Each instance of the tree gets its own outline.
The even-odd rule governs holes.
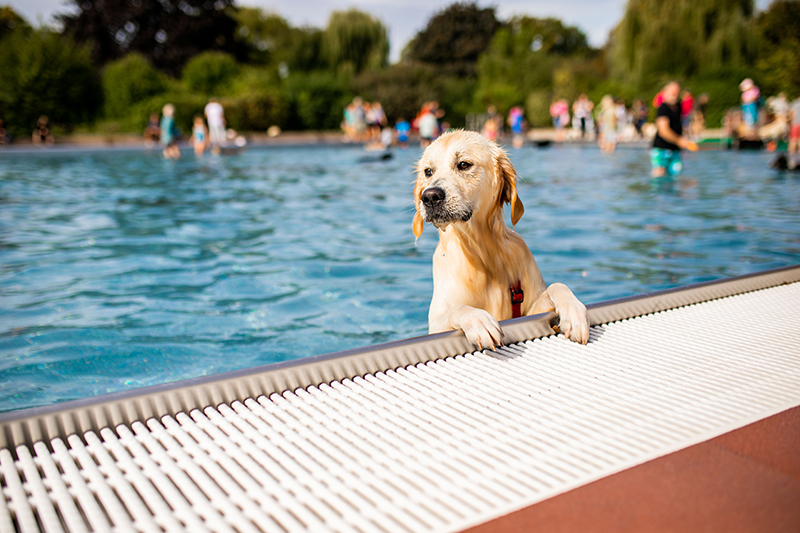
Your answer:
[[[123,58],[107,64],[103,71],[102,78],[105,114],[106,118],[117,119],[127,117],[130,113],[132,106],[163,92],[166,88],[166,83],[163,76],[140,54],[132,53]]]
[[[762,37],[762,44],[761,57],[758,63],[764,87],[773,92],[785,91],[792,95],[800,94],[800,3],[793,1],[777,1],[772,3],[768,9],[760,14],[757,19],[757,26]]]
[[[480,8],[474,3],[456,3],[433,16],[424,29],[409,42],[402,54],[404,61],[416,61],[434,65],[443,73],[469,77],[475,77],[475,65],[482,52],[486,50],[496,31],[500,28],[501,24],[496,18],[494,8]]]
[[[239,66],[231,55],[221,52],[204,52],[192,58],[186,65],[183,71],[182,80],[191,91],[210,96],[216,94],[227,85],[228,87],[239,72]]]
[[[687,79],[700,73],[752,64],[756,56],[756,39],[751,24],[754,13],[753,0],[673,0],[669,2],[658,0],[629,0],[624,17],[612,33],[608,48],[611,76],[638,89],[651,90],[671,78]]]
[[[65,32],[81,42],[91,42],[93,59],[101,65],[132,52],[139,52],[158,68],[177,76],[186,62],[200,52],[211,50],[223,51],[236,54],[241,51],[235,39],[236,22],[229,14],[234,0],[135,0],[71,0],[78,10],[76,14],[66,14],[59,17]]]
[[[355,9],[351,9],[347,11],[332,13],[324,33],[324,43],[330,65],[349,67],[355,74],[367,69],[379,69],[384,67],[388,64],[389,43],[385,26],[378,20],[367,14]]]
[[[25,20],[9,6],[0,6],[0,41],[14,30],[18,28],[29,28],[29,26]]]
[[[552,18],[542,19],[524,16],[511,19],[505,26],[498,30],[486,51],[482,54],[477,63],[478,79],[476,98],[482,107],[492,103],[504,114],[514,105],[526,104],[532,91],[539,95],[546,94],[545,99],[549,100],[552,92],[561,97],[575,98],[579,91],[585,91],[586,87],[580,81],[580,76],[588,71],[586,65],[592,61],[596,53],[589,45],[585,34],[577,27],[564,25],[560,20]]]
[[[99,85],[89,48],[45,28],[35,30],[26,25],[19,25],[0,41],[0,71],[3,81],[0,85],[0,114],[7,129],[15,136],[29,136],[39,116],[48,115],[50,124],[68,129],[77,124],[91,121],[97,113],[101,99]]]

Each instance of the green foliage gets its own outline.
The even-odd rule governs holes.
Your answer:
[[[473,77],[475,73],[475,65],[480,55],[485,51],[501,24],[496,18],[494,8],[480,8],[474,3],[456,3],[433,16],[423,30],[416,35],[412,41],[408,43],[402,54],[405,61],[414,61],[434,65],[443,73],[463,77]]]
[[[24,19],[9,6],[0,6],[0,41],[7,36],[14,30],[18,28],[29,30],[30,28]]]
[[[222,92],[233,80],[239,72],[239,66],[233,56],[222,52],[209,51],[197,55],[189,61],[183,71],[182,80],[190,91],[209,96]]]
[[[288,125],[291,129],[325,130],[338,129],[341,122],[344,108],[354,96],[349,88],[349,80],[338,76],[334,73],[323,71],[316,72],[291,74],[285,83],[285,95],[289,105],[290,121]]]
[[[757,54],[756,39],[752,23],[754,9],[752,0],[673,0],[667,3],[660,0],[629,0],[624,18],[614,30],[608,47],[611,76],[638,90],[652,88],[655,79],[661,81],[671,78],[686,79],[704,72],[752,64]]]
[[[225,115],[228,126],[238,131],[264,131],[274,125],[284,127],[287,121],[289,110],[289,106],[282,94],[276,91],[234,98],[226,98],[220,102],[225,110]]]
[[[363,12],[353,9],[346,11],[332,13],[324,34],[324,42],[330,64],[350,68],[355,74],[367,69],[378,69],[383,68],[388,64],[389,43],[385,26],[378,20]]]
[[[237,24],[230,14],[234,0],[71,0],[74,13],[59,16],[65,32],[81,42],[91,43],[93,58],[100,65],[138,51],[159,69],[173,76],[178,75],[188,60],[199,53],[207,51],[221,51],[239,55],[240,49],[235,34]]]
[[[289,62],[290,52],[298,38],[298,34],[302,31],[291,27],[287,21],[278,15],[266,12],[258,8],[240,7],[233,13],[238,25],[236,36],[244,45],[247,50],[247,59],[249,63],[265,65],[276,65],[280,62]]]
[[[531,91],[525,100],[526,117],[529,125],[533,127],[552,127],[552,121],[549,113],[549,109],[551,102],[551,92],[547,89],[540,89]]]
[[[596,66],[595,53],[589,46],[585,35],[577,28],[565,25],[557,19],[540,19],[528,17],[516,17],[497,32],[489,47],[478,61],[478,82],[475,101],[484,107],[492,103],[503,115],[513,106],[528,101],[530,94],[535,93],[533,100],[537,101],[545,93],[554,93],[561,97],[575,98],[579,92],[585,92],[592,81],[592,65]],[[601,73],[594,73],[595,77],[600,79]]]
[[[107,64],[103,71],[102,78],[104,101],[105,117],[112,119],[117,119],[125,117],[130,113],[131,106],[148,99],[166,90],[167,86],[163,75],[158,72],[142,55],[134,53]]]
[[[758,65],[761,72],[762,88],[774,93],[785,91],[791,96],[800,95],[800,4],[796,1],[776,1],[771,4],[769,8],[758,16],[757,26],[762,37],[762,43],[761,58]]]
[[[355,78],[353,85],[357,93],[367,100],[380,102],[389,121],[394,123],[399,117],[410,121],[416,116],[421,106],[424,102],[436,99],[438,95],[436,88],[436,73],[433,68],[422,65],[410,65],[396,64],[383,71],[366,71]]]
[[[92,62],[89,48],[46,29],[33,30],[24,25],[19,25],[0,42],[0,71],[3,80],[0,84],[0,116],[11,135],[29,137],[40,115],[47,115],[52,126],[70,129],[77,124],[94,120],[101,100],[99,82]]]

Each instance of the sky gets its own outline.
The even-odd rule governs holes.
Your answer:
[[[424,28],[430,18],[457,0],[236,0],[237,5],[261,8],[278,14],[285,18],[294,26],[304,26],[325,27],[331,12],[346,10],[352,7],[371,14],[381,20],[388,30],[391,45],[390,59],[393,63],[398,60],[405,44]],[[605,43],[609,33],[623,16],[627,0],[478,0],[478,5],[482,7],[495,7],[498,18],[503,20],[515,15],[526,15],[538,17],[555,17],[570,25],[577,26],[586,34],[591,45],[599,47]],[[11,7],[33,24],[48,23],[54,13],[70,11],[65,0],[0,0],[0,4],[10,2]],[[757,7],[762,9],[769,5],[771,0],[756,0]]]

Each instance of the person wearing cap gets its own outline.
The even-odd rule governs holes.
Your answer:
[[[653,177],[661,177],[668,173],[670,176],[679,174],[682,170],[681,149],[687,149],[695,152],[698,148],[697,144],[682,135],[683,131],[681,117],[681,103],[679,97],[681,86],[677,81],[672,81],[666,85],[662,91],[662,102],[658,108],[656,120],[657,131],[650,154]]]

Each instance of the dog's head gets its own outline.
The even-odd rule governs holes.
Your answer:
[[[417,177],[414,192],[416,211],[412,225],[415,236],[420,237],[425,222],[432,222],[438,229],[454,223],[465,223],[473,219],[483,219],[487,221],[498,215],[502,217],[503,204],[511,203],[511,221],[515,226],[525,210],[517,195],[515,169],[502,149],[478,133],[466,131],[452,131],[441,136],[425,150],[417,165]]]

